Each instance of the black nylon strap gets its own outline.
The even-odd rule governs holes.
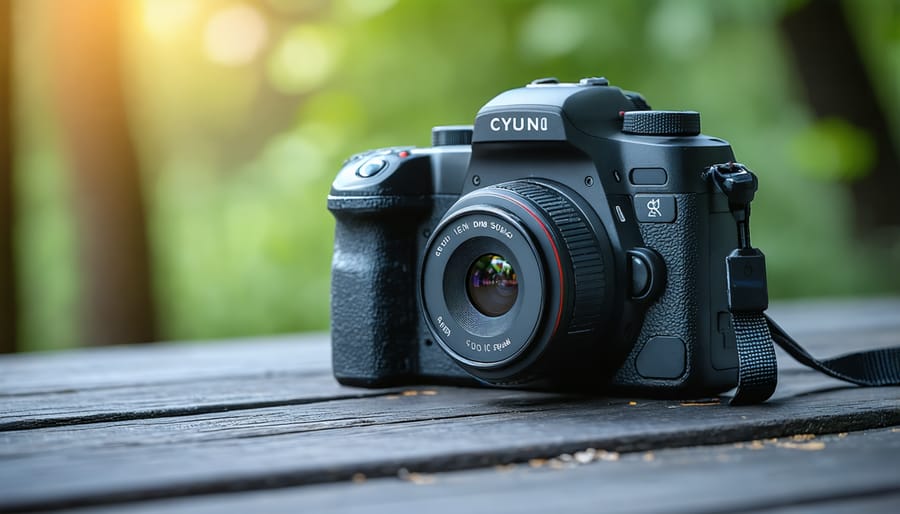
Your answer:
[[[732,316],[739,363],[737,389],[729,404],[733,405],[744,405],[764,402],[774,393],[777,383],[777,363],[767,319],[762,312],[734,312]]]
[[[736,222],[738,247],[726,257],[726,277],[729,309],[732,315],[739,367],[737,389],[729,404],[742,405],[765,402],[774,392],[777,384],[777,366],[773,340],[802,364],[832,377],[862,386],[900,385],[900,347],[858,352],[823,361],[816,360],[764,313],[768,305],[768,292],[766,283],[765,258],[761,251],[750,245],[750,206],[758,186],[758,178],[748,169],[739,163],[729,162],[711,166],[704,170],[703,176],[728,198],[729,208]]]
[[[777,365],[773,340],[800,363],[834,378],[862,386],[900,386],[900,347],[894,347],[853,353],[821,361],[813,357],[767,315],[761,312],[737,312],[732,314],[739,362],[738,385],[730,405],[746,405],[764,402],[774,393],[777,383]]]
[[[769,317],[765,316],[767,324],[775,342],[799,362],[809,367],[832,377],[862,386],[877,386],[900,385],[900,347],[894,347],[853,353],[822,361],[815,359]]]

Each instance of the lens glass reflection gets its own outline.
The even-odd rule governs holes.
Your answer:
[[[500,316],[508,312],[515,303],[518,293],[518,285],[516,271],[508,260],[502,256],[494,254],[486,254],[478,258],[469,268],[466,278],[466,285],[468,296],[472,304],[478,311],[487,316],[494,317]]]

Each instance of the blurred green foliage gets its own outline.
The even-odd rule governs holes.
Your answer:
[[[806,105],[775,24],[797,1],[694,0],[684,1],[569,1],[219,0],[147,0],[132,4],[126,16],[127,94],[131,101],[132,130],[141,158],[148,202],[157,298],[166,339],[209,338],[272,332],[327,329],[333,221],[324,204],[330,183],[344,156],[369,148],[402,144],[428,145],[432,125],[470,123],[479,107],[497,93],[547,75],[569,80],[603,74],[617,85],[642,92],[655,108],[701,110],[705,132],[730,140],[739,159],[758,172],[762,185],[754,207],[754,242],[768,254],[771,293],[775,297],[865,294],[900,291],[898,237],[864,245],[852,232],[848,191],[839,181],[857,176],[874,156],[869,135],[841,120],[814,121]],[[32,349],[74,345],[78,271],[64,163],[57,146],[55,116],[47,106],[47,74],[40,60],[46,28],[44,19],[54,0],[18,1],[17,66],[21,216],[19,249],[22,268],[25,346]],[[900,118],[900,8],[898,2],[870,0],[846,3],[853,27],[897,136]]]

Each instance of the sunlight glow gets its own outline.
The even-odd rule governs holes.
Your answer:
[[[269,78],[276,89],[287,94],[299,94],[307,92],[321,85],[332,73],[337,66],[339,41],[333,33],[321,27],[309,26],[297,26],[286,33],[271,56],[268,65]]]
[[[191,21],[199,9],[199,3],[195,0],[143,0],[143,22],[148,32],[153,36],[159,39],[168,39],[173,37]]]
[[[228,66],[240,66],[250,62],[259,55],[268,38],[268,27],[266,21],[257,9],[247,4],[240,3],[225,8],[215,13],[209,20],[205,29],[204,39],[206,54],[214,62]]]
[[[536,58],[554,58],[568,54],[583,44],[590,33],[591,29],[588,19],[581,13],[579,6],[563,3],[547,3],[536,6],[524,19],[521,26],[520,45],[524,54]]]

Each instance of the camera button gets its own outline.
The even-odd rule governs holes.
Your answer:
[[[666,272],[665,265],[658,253],[649,248],[637,247],[626,252],[629,258],[629,272],[631,281],[630,294],[632,299],[642,301],[655,300],[660,293],[666,281]]]
[[[358,176],[365,178],[371,177],[382,171],[383,169],[387,167],[387,163],[384,159],[374,158],[376,159],[371,159],[359,167],[356,172]]]
[[[663,168],[633,168],[630,173],[630,180],[633,185],[664,185],[667,181],[667,171]]]
[[[651,273],[647,262],[635,255],[631,255],[631,295],[636,298],[644,296],[650,288],[651,278]]]
[[[587,78],[583,78],[579,81],[579,85],[584,86],[608,86],[609,84],[608,80],[604,77],[589,77]]]
[[[673,195],[663,194],[638,194],[634,196],[636,216],[639,222],[663,222],[668,223],[673,222],[676,218],[676,202]]]
[[[672,336],[656,336],[648,340],[636,358],[635,365],[637,371],[642,377],[652,379],[676,379],[684,375],[686,360],[686,348],[684,343],[680,338]]]

